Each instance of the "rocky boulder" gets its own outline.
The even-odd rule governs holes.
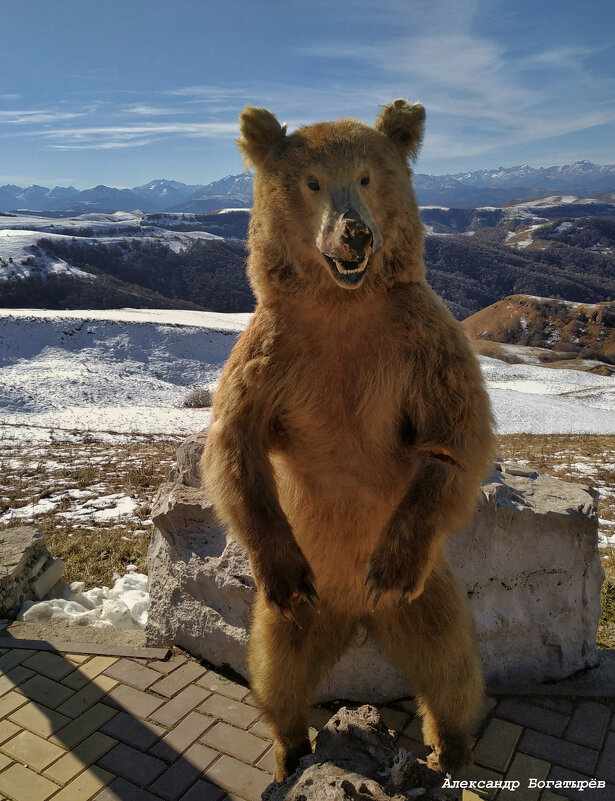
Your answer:
[[[271,783],[262,794],[263,801],[404,801],[419,796],[426,801],[441,801],[453,797],[440,789],[445,777],[403,749],[395,750],[393,736],[382,722],[374,706],[365,705],[355,710],[341,708],[317,735],[313,753],[301,759],[299,769],[283,783]]]
[[[477,625],[481,658],[488,682],[519,684],[562,678],[596,664],[595,632],[600,613],[600,589],[604,577],[598,554],[597,515],[594,490],[514,466],[500,464],[483,486],[482,497],[472,524],[449,541],[450,559],[467,589]],[[207,434],[203,431],[181,445],[173,481],[161,487],[151,512],[155,527],[148,557],[151,601],[147,633],[148,645],[176,644],[218,666],[226,664],[248,678],[246,655],[251,603],[256,592],[246,552],[223,530],[199,487],[198,462]],[[410,694],[405,680],[378,647],[360,632],[351,648],[325,677],[318,690],[318,699],[369,700],[377,704]]]
[[[63,560],[52,557],[47,548],[44,535],[33,526],[20,526],[0,531],[0,618],[14,618],[21,604],[26,600],[38,601],[47,597],[59,595],[64,585],[62,578],[64,571]]]

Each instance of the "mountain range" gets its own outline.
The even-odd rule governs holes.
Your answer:
[[[52,216],[72,216],[86,213],[140,210],[146,212],[181,212],[206,213],[221,208],[249,208],[252,202],[252,174],[230,175],[206,185],[184,183],[163,178],[129,189],[122,189],[101,185],[80,191],[72,186],[51,188],[35,185],[24,188],[13,185],[0,186],[0,212],[30,211]],[[413,180],[418,201],[422,205],[439,205],[453,207],[501,206],[514,201],[531,199],[556,194],[572,194],[578,197],[596,197],[611,201],[615,199],[615,165],[600,166],[588,161],[579,161],[569,165],[535,169],[527,165],[436,176],[416,173]]]

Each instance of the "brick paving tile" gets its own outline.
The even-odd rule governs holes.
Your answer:
[[[150,786],[150,790],[168,801],[176,801],[212,763],[219,756],[216,752],[202,746],[195,744],[176,762]]]
[[[99,701],[118,684],[115,679],[105,676],[98,676],[96,679],[78,691],[64,703],[57,707],[57,711],[72,718],[78,717],[82,713]]]
[[[32,700],[43,704],[54,709],[69,698],[73,694],[73,690],[53,680],[41,675],[36,675],[26,681],[20,686],[20,690],[25,695]]]
[[[548,735],[530,730],[526,730],[518,746],[518,750],[529,755],[535,756],[561,766],[581,771],[589,774],[593,771],[598,754],[595,750]]]
[[[64,654],[64,658],[72,662],[76,665],[80,665],[86,662],[90,659],[90,655],[82,654]]]
[[[474,758],[477,763],[483,766],[504,773],[508,767],[512,759],[516,746],[523,731],[522,727],[494,717],[489,723],[485,731],[478,742],[474,750]]]
[[[252,693],[253,692],[250,692],[242,699],[244,703],[246,703],[252,706],[259,707],[259,705],[256,699]]]
[[[0,674],[0,697],[22,684],[27,680],[36,675],[34,672],[20,665],[4,673]]]
[[[116,710],[104,704],[100,703],[92,707],[77,718],[54,734],[51,741],[68,749],[73,748],[103,726],[107,722],[117,714]]]
[[[201,742],[237,758],[248,764],[252,764],[258,760],[269,746],[268,742],[245,731],[232,726],[224,722],[219,722],[201,738]]]
[[[157,680],[160,679],[160,674],[156,671],[152,670],[144,665],[127,658],[122,658],[104,671],[105,675],[141,690],[145,690]]]
[[[193,712],[183,720],[149,751],[150,754],[168,761],[173,761],[190,745],[200,738],[203,733],[212,726],[212,720],[206,716],[202,715],[197,712]]]
[[[158,671],[160,673],[166,675],[168,674],[186,662],[186,657],[180,654],[171,656],[171,658],[167,660],[156,660],[148,663],[148,667]]]
[[[520,785],[515,791],[501,790],[498,796],[498,801],[506,799],[510,801],[537,801],[542,791],[540,788],[532,788],[528,787],[530,777],[539,781],[547,779],[551,766],[548,762],[522,754],[516,753],[510,768],[506,775],[506,780],[519,781]]]
[[[387,728],[392,729],[396,732],[402,732],[409,720],[410,716],[409,714],[403,711],[393,709],[389,707],[383,707],[379,710],[382,720]]]
[[[8,716],[10,721],[43,737],[49,737],[65,725],[69,723],[71,719],[64,715],[32,701],[28,701],[24,696],[20,696],[26,703],[17,709]]]
[[[5,721],[0,721],[0,744],[4,743],[14,736],[19,732],[19,727],[7,720],[3,720]]]
[[[58,785],[41,776],[20,764],[15,764],[0,774],[0,791],[16,801],[44,801],[59,789]]]
[[[266,772],[272,776],[274,772],[275,768],[275,760],[274,756],[273,747],[270,746],[266,752],[255,764],[256,767]]]
[[[319,706],[313,706],[309,715],[309,724],[319,730],[328,722],[332,715],[332,713],[329,709]]]
[[[402,732],[403,735],[411,739],[421,742],[423,741],[422,730],[422,719],[418,716],[414,716]]]
[[[26,703],[27,699],[22,695],[14,691],[10,691],[0,699],[0,720],[10,714],[15,710]]]
[[[195,766],[183,759],[173,764],[151,785],[150,789],[158,796],[169,801],[175,801],[199,778],[201,771]]]
[[[14,737],[1,746],[2,750],[6,755],[31,767],[40,772],[57,759],[66,754],[66,750],[28,731],[22,730]]]
[[[502,774],[498,773],[477,765],[474,765],[470,770],[466,776],[460,777],[464,780],[466,779],[470,780],[497,782],[503,780]],[[490,801],[495,798],[498,792],[498,787],[494,788],[489,788],[481,789],[480,799],[487,799]],[[465,801],[467,790],[463,790],[463,799]]]
[[[63,683],[77,690],[81,689],[90,683],[90,681],[109,668],[117,661],[117,657],[113,657],[95,656],[87,662],[79,667],[75,672],[63,680]]]
[[[149,750],[163,735],[167,733],[167,730],[155,724],[145,721],[140,720],[125,712],[119,712],[115,717],[101,727],[100,731],[116,739],[126,743],[144,751]]]
[[[8,651],[0,658],[0,673],[6,673],[32,655],[32,650],[20,649],[15,648]]]
[[[229,699],[219,695],[215,694],[209,697],[199,708],[199,711],[237,726],[246,729],[260,717],[261,713],[255,708],[240,702],[234,702]]]
[[[101,789],[113,781],[117,777],[94,765],[74,779],[61,791],[53,797],[53,801],[88,801]]]
[[[568,723],[568,717],[557,712],[513,699],[505,699],[498,704],[495,713],[498,717],[532,729],[556,736],[562,736]]]
[[[37,651],[28,659],[22,662],[24,666],[29,668],[37,673],[58,681],[64,678],[75,670],[75,666],[67,660],[60,656],[51,652]]]
[[[430,753],[431,748],[420,741],[408,737],[402,734],[398,736],[395,742],[397,749],[402,748],[410,752],[419,758],[423,759]]]
[[[537,705],[560,713],[569,716],[573,713],[573,702],[567,699],[552,697],[542,696],[537,698],[525,699]]]
[[[0,771],[4,770],[13,760],[12,760],[6,756],[4,754],[0,753]],[[0,796],[0,801],[1,801],[1,797]]]
[[[196,662],[188,661],[186,663],[165,677],[161,678],[157,675],[158,681],[149,688],[159,694],[167,697],[171,697],[206,673],[206,669]]]
[[[219,675],[212,671],[207,671],[204,676],[200,677],[196,682],[198,685],[207,689],[211,692],[226,696],[235,700],[241,701],[251,694],[249,688],[229,680]]]
[[[576,743],[593,748],[600,749],[608,728],[611,715],[611,709],[604,704],[588,701],[584,701],[577,706],[571,719],[570,724],[566,732],[566,738]]]
[[[471,736],[476,737],[481,732],[485,725],[486,720],[492,712],[496,705],[496,700],[487,696],[484,696],[480,709],[473,724],[470,728],[468,732]]]
[[[610,732],[600,757],[596,771],[596,777],[615,784],[615,732]]]
[[[181,797],[180,801],[221,801],[228,796],[224,790],[204,780],[199,780],[194,786],[190,788],[186,794]]]
[[[179,720],[193,710],[210,695],[209,691],[201,687],[194,685],[190,685],[173,698],[165,703],[154,712],[150,717],[158,722],[168,726],[173,726]]]
[[[551,788],[552,792],[563,795],[572,801],[612,801],[615,797],[615,785],[608,785],[603,788],[594,788],[588,787],[583,790],[570,787],[560,788]],[[573,771],[562,766],[554,765],[549,775],[549,781],[573,781],[577,782],[581,781],[590,782],[596,778],[592,775],[588,775]]]
[[[86,767],[94,763],[117,744],[116,740],[99,732],[97,731],[52,765],[45,771],[45,775],[61,784],[65,784]]]
[[[236,793],[249,801],[260,801],[262,792],[271,781],[270,775],[253,767],[244,764],[228,756],[223,756],[206,771],[206,778],[210,781],[232,793]]]
[[[151,755],[143,753],[125,744],[121,743],[99,759],[97,764],[120,777],[133,781],[142,786],[148,785],[162,773],[166,767],[165,763]]]
[[[122,778],[117,778],[92,800],[94,801],[159,801],[159,799],[147,791],[140,788]]]
[[[406,699],[401,699],[395,702],[396,707],[413,715],[417,714],[417,706],[416,699],[412,698],[404,698]]]
[[[119,709],[123,710],[140,718],[146,718],[150,716],[155,709],[162,705],[164,699],[155,697],[137,689],[120,684],[108,693],[104,702]]]
[[[271,741],[272,737],[272,733],[270,727],[264,718],[261,718],[249,727],[249,731],[254,734],[260,737],[269,739]]]

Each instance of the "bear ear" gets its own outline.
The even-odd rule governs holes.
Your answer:
[[[411,106],[405,99],[397,99],[384,107],[375,124],[375,128],[389,137],[397,147],[405,162],[409,157],[415,162],[421,145],[424,131],[425,109],[419,102]]]
[[[273,114],[265,108],[259,108],[247,105],[239,116],[240,126],[240,136],[236,141],[239,149],[242,154],[246,168],[253,166],[257,168],[261,166],[272,147],[286,135],[286,124],[281,125]]]

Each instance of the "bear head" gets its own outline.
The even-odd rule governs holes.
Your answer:
[[[289,135],[270,110],[247,106],[240,116],[240,137],[237,142],[247,167],[255,168],[254,201],[250,225],[248,274],[258,300],[291,295],[344,302],[342,298],[380,291],[395,284],[424,279],[422,226],[411,183],[408,159],[415,160],[422,140],[425,116],[424,106],[399,99],[384,107],[373,127],[350,118],[301,127]]]

